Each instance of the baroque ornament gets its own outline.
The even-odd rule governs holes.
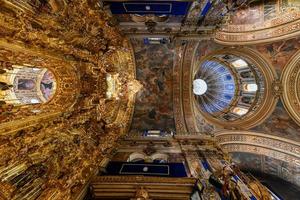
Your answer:
[[[34,199],[76,199],[91,176],[97,173],[97,169],[102,159],[113,152],[116,140],[128,131],[134,104],[135,93],[140,86],[135,80],[135,69],[130,45],[109,22],[110,17],[102,10],[96,9],[97,1],[82,1],[76,0],[67,2],[52,0],[43,2],[35,0],[31,1],[10,1],[2,0],[1,4],[0,19],[0,75],[6,75],[13,65],[48,69],[55,75],[56,89],[54,96],[46,103],[31,105],[12,105],[8,102],[1,104],[0,145],[0,199],[14,199],[25,198],[29,200]],[[129,82],[124,85],[122,98],[112,101],[106,98],[107,87],[106,80],[107,73],[118,73],[122,71],[128,71],[124,78]],[[113,113],[107,112],[111,110],[115,111]]]

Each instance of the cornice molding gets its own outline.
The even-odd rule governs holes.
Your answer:
[[[293,164],[300,165],[300,143],[287,139],[267,134],[257,132],[243,131],[220,131],[222,132],[217,132],[215,137],[218,144],[223,148],[229,152],[244,152],[258,154],[272,157],[276,159],[281,160],[285,162],[292,162]]]
[[[298,11],[283,13],[276,18],[265,22],[261,25],[251,24],[242,25],[238,25],[230,24],[217,31],[215,37],[215,42],[225,45],[249,45],[253,44],[273,42],[287,39],[299,36],[300,34],[300,12]]]

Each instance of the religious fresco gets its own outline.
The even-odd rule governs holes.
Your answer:
[[[41,91],[45,99],[47,100],[51,99],[55,92],[55,80],[54,75],[51,71],[47,70],[43,76],[43,77],[40,84]]]
[[[231,153],[232,158],[234,162],[235,163],[241,168],[239,169],[246,171],[246,172],[257,171],[267,174],[273,175],[281,178],[282,179],[286,180],[296,185],[300,186],[300,166],[295,166],[290,164],[286,162],[281,161],[274,158],[269,157],[255,154],[238,152],[233,152],[235,153]]]
[[[237,12],[231,17],[231,21],[233,24],[240,25],[247,23],[263,23],[264,15],[263,9],[262,9],[260,5],[256,5],[254,6],[248,7],[244,9],[237,10]]]
[[[216,2],[215,2],[213,7],[209,10],[204,19],[203,24],[204,25],[206,26],[211,25],[217,25],[221,23],[222,23],[223,20],[225,15],[227,14],[228,10],[226,7],[226,4],[222,1],[218,1]]]
[[[277,18],[279,13],[289,10],[299,9],[300,7],[300,2],[297,0],[285,0],[281,1],[277,0],[264,0],[263,2],[259,1],[255,1],[247,6],[239,8],[230,18],[230,23],[233,25],[241,25],[248,24],[263,25],[264,22],[272,19]]]
[[[229,6],[230,13],[224,18],[224,22],[217,31],[215,39],[218,43],[229,45],[246,45],[250,43],[261,43],[272,42],[276,40],[280,41],[294,37],[299,30],[300,9],[300,5],[299,1],[279,0],[265,0],[263,1],[254,1],[232,8]]]
[[[20,90],[31,90],[35,89],[36,85],[36,84],[35,80],[29,79],[18,79],[17,82],[18,82],[17,85],[17,89]]]
[[[274,135],[281,137],[290,139],[296,141],[300,141],[300,128],[290,117],[284,108],[282,103],[283,102],[279,101],[273,113],[272,114],[265,122],[258,126],[252,129],[256,131]]]
[[[198,59],[200,59],[205,56],[206,56],[216,50],[223,48],[224,46],[218,44],[211,40],[204,40],[200,42],[195,53],[195,57]]]
[[[295,140],[300,142],[300,128],[291,118],[288,114],[283,105],[281,101],[279,101],[273,113],[264,123],[253,129],[254,130],[271,134]],[[277,73],[278,77],[280,77],[284,68],[290,59],[300,48],[300,39],[298,38],[277,42],[252,46],[251,47],[259,51],[272,65],[275,69]]]
[[[174,46],[169,44],[158,45],[152,44],[148,45],[144,45],[142,40],[133,40],[132,43],[133,43],[136,62],[136,75],[138,80],[142,83],[143,87],[140,92],[137,93],[135,108],[131,129],[131,133],[139,133],[145,130],[159,129],[167,131],[175,130],[173,111],[172,74],[173,68]]]
[[[5,96],[1,96],[0,99],[12,104],[18,105],[29,104],[45,103],[52,98],[55,92],[56,88],[56,83],[54,75],[52,72],[44,68],[43,69],[39,68],[33,68],[22,66],[14,66],[13,71],[1,77],[1,78],[5,77],[9,83],[9,79],[13,80],[12,82],[13,90],[8,91]]]
[[[291,57],[299,50],[300,50],[300,38],[293,38],[295,39],[286,40],[267,44],[263,44],[252,46],[251,47],[256,49],[257,50],[266,58],[270,61],[272,65],[275,69],[279,77],[281,74],[283,69]]]
[[[236,11],[234,15],[231,16],[231,23],[236,25],[251,24],[263,24],[265,20],[269,20],[276,17],[277,13],[282,10],[278,9],[280,7],[279,2],[276,1],[278,0],[265,0],[263,3],[259,2],[255,2],[251,4],[247,7],[244,7]]]

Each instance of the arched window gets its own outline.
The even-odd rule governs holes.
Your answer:
[[[249,71],[243,71],[245,72],[241,72],[240,74],[242,78],[254,78],[254,76],[253,72]]]
[[[153,163],[168,163],[168,155],[159,153],[158,153],[151,155],[151,157],[153,161]]]
[[[136,153],[132,153],[129,157],[127,161],[128,162],[133,162],[138,163],[145,162],[146,155],[143,155],[145,154],[134,152]]]
[[[3,104],[17,105],[21,105],[36,104],[45,103],[52,99],[55,93],[56,87],[56,81],[53,73],[49,70],[45,68],[41,68],[26,66],[12,65],[12,67],[6,69],[2,69],[0,77],[0,81],[1,89],[0,99]]]
[[[259,89],[258,88],[257,84],[253,83],[249,84],[243,84],[243,90],[247,92],[255,92]]]
[[[235,68],[239,68],[248,67],[248,66],[247,62],[242,59],[238,59],[234,61],[233,60],[232,64]]]
[[[243,103],[248,104],[252,104],[254,100],[254,98],[253,97],[243,96],[241,100],[242,102]]]
[[[236,108],[233,108],[232,112],[236,114],[241,116],[246,114],[248,111],[249,110],[244,108],[238,107],[234,107]]]

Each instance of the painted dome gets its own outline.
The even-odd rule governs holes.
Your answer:
[[[263,92],[264,86],[260,73],[252,62],[248,59],[231,54],[218,54],[209,57],[201,62],[195,72],[192,88],[195,99],[201,112],[209,116],[222,121],[234,121],[242,118],[249,113],[254,110],[255,104],[258,103],[261,96],[259,94]]]
[[[228,108],[228,107],[233,100],[234,99],[236,86],[235,85],[235,79],[230,69],[220,62],[212,60],[207,60],[201,66],[200,64],[198,72],[196,75],[194,81],[201,80],[206,84],[207,90],[204,94],[200,95],[195,91],[199,90],[194,83],[193,87],[193,91],[197,99],[202,110],[209,113],[214,113],[221,112]]]

